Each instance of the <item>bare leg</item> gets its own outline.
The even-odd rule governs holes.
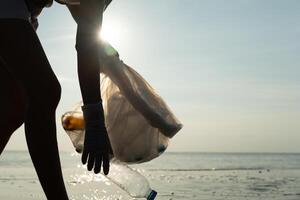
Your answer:
[[[23,86],[26,99],[26,108],[24,120],[25,124],[25,133],[29,151],[38,176],[44,191],[48,199],[53,200],[61,200],[68,199],[62,176],[61,168],[58,151],[56,135],[55,111],[60,98],[61,89],[58,80],[53,72],[37,36],[29,22],[23,20],[13,19],[4,19],[0,21],[1,32],[0,30],[0,57],[9,71],[20,83]]]
[[[0,99],[1,111],[0,120],[1,124],[0,129],[0,154],[1,154],[10,138],[13,132],[22,125],[24,121],[25,109],[25,100],[21,88],[17,82],[11,74],[6,71],[2,63],[0,61],[0,90],[3,96]]]

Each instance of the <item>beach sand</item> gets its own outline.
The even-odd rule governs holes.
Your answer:
[[[199,154],[166,154],[152,162],[144,164],[131,166],[147,177],[153,189],[158,191],[158,200],[240,200],[300,200],[300,171],[299,167],[300,155],[267,155],[263,156],[259,155],[233,155]],[[66,186],[71,199],[108,200],[122,199],[123,200],[132,199],[128,194],[112,183],[102,175],[95,176],[91,173],[86,171],[85,167],[79,163],[80,157],[74,154],[66,153],[62,153],[61,157]],[[28,200],[45,199],[44,195],[31,163],[27,156],[15,155],[13,159],[11,155],[6,153],[0,161],[0,199],[12,200],[19,199]]]

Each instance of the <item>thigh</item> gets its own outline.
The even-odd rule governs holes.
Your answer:
[[[16,19],[0,19],[0,58],[5,64],[6,68],[21,84],[24,87],[26,94],[33,95],[40,95],[36,93],[40,93],[48,90],[50,91],[53,86],[52,83],[58,83],[55,75],[52,70],[44,51],[38,38],[35,32],[29,22],[24,20]]]
[[[3,63],[0,61],[0,89],[1,93],[0,104],[1,108],[0,120],[1,124],[0,129],[0,152],[2,151],[11,135],[14,131],[22,125],[24,121],[25,109],[25,99],[23,94],[22,89],[18,83],[14,78],[4,67]]]
[[[24,116],[25,107],[25,103],[26,104],[24,95],[23,90],[19,83],[14,77],[11,73],[8,72],[4,66],[4,65],[0,60],[0,87],[1,95],[0,102],[1,108],[1,113],[6,113],[6,116],[4,116],[0,115],[0,119],[1,119],[13,116],[20,115]]]

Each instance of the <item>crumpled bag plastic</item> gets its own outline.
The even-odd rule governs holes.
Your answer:
[[[120,60],[117,52],[108,44],[106,44],[107,57],[100,68],[101,72],[101,92],[105,118],[105,122],[113,150],[115,158],[121,161],[129,163],[140,163],[152,160],[162,154],[167,148],[169,143],[169,139],[173,137],[183,126],[170,110],[164,101],[146,81],[134,70],[125,64]],[[62,125],[69,136],[77,152],[82,152],[84,141],[84,124],[83,115],[81,109],[82,102],[78,102],[70,111],[65,113],[62,117]]]

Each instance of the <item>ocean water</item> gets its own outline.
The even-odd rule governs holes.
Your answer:
[[[178,199],[183,200],[245,200],[300,200],[300,154],[289,154],[285,153],[281,154],[251,153],[165,153],[160,157],[148,163],[136,165],[131,165],[131,167],[143,174],[150,182],[152,188],[158,192],[157,200],[174,200]],[[16,151],[5,151],[0,158],[0,199],[45,199],[45,198],[29,157],[28,152]],[[91,173],[87,172],[84,167],[80,163],[80,156],[74,153],[69,153],[63,152],[61,155],[62,166],[67,189],[71,199],[109,200],[112,199],[132,199],[129,195],[102,175],[95,176]]]

